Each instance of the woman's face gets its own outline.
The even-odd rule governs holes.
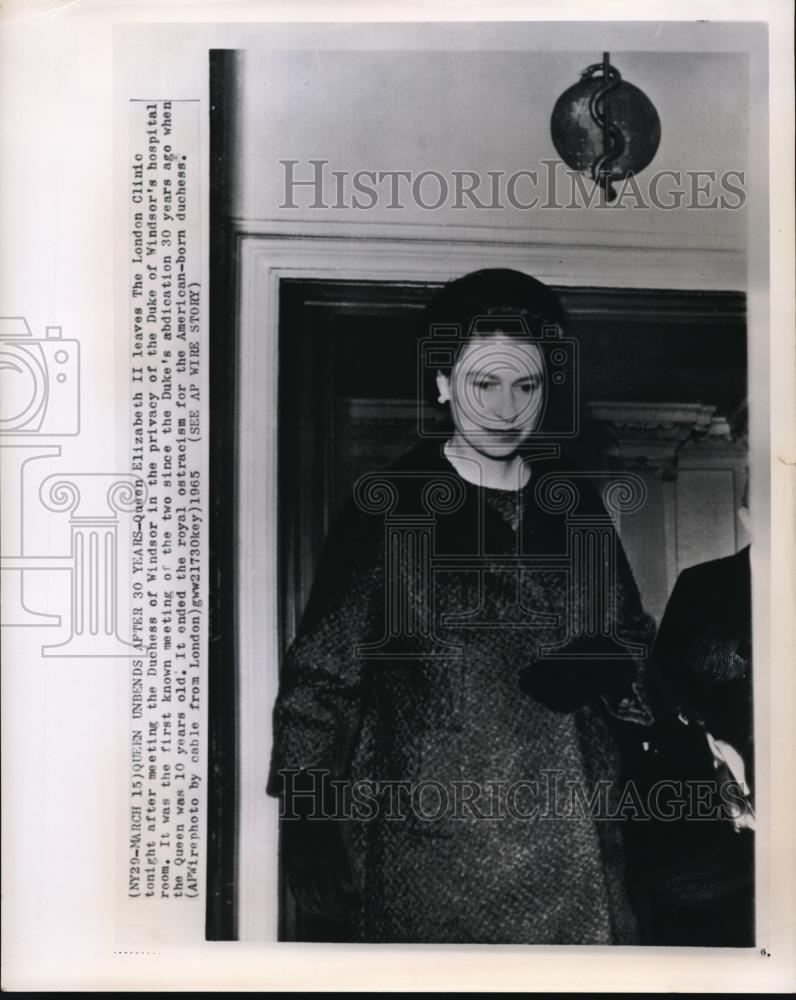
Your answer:
[[[490,458],[510,458],[537,428],[543,408],[545,383],[543,355],[538,346],[530,341],[497,336],[470,340],[459,355],[449,377],[438,373],[438,384],[441,399],[449,401],[452,419],[458,436],[478,452]]]

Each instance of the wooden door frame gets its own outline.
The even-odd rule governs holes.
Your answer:
[[[279,286],[282,278],[441,282],[482,267],[514,267],[553,285],[642,288],[741,290],[739,256],[728,251],[664,247],[641,240],[634,246],[581,234],[577,244],[565,244],[567,233],[536,243],[499,230],[472,234],[428,227],[416,235],[400,236],[385,226],[355,237],[343,229],[322,226],[301,235],[257,231],[258,225],[244,222],[236,224],[227,247],[237,265],[235,338],[228,348],[236,353],[234,479],[229,485],[234,499],[234,582],[234,636],[225,648],[234,658],[236,685],[237,814],[235,856],[237,935],[242,940],[276,941],[279,927],[278,803],[264,794],[271,744],[271,715],[278,685],[279,621],[277,511],[277,443]]]

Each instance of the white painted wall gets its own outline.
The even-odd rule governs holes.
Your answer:
[[[464,30],[460,51],[442,50],[439,26],[401,26],[407,46],[379,47],[378,32],[365,41],[353,28],[339,26],[309,29],[294,50],[280,50],[278,37],[240,52],[233,120],[231,215],[240,234],[239,317],[244,364],[240,389],[239,569],[242,598],[239,620],[241,788],[264,789],[271,741],[269,722],[277,684],[277,621],[274,586],[276,567],[276,356],[279,279],[298,276],[346,279],[444,280],[482,266],[514,266],[554,284],[746,290],[746,215],[745,211],[604,209],[475,211],[404,209],[279,209],[283,200],[281,159],[326,159],[334,170],[538,170],[542,160],[555,158],[548,122],[555,100],[601,52],[607,29],[595,29],[595,51],[532,51],[534,26],[516,25],[516,49],[499,51],[488,43],[496,32]],[[640,179],[657,170],[746,170],[748,123],[760,133],[765,121],[748,115],[746,56],[733,52],[667,53],[667,29],[644,26],[645,43],[628,53],[612,45],[612,60],[625,78],[645,91],[660,113],[664,134],[656,159]],[[263,795],[241,798],[239,935],[246,940],[273,940],[276,929],[276,807]],[[672,496],[660,496],[660,508],[670,513],[662,531],[676,573],[676,509]],[[694,45],[707,47],[697,26],[689,27]],[[345,51],[349,33],[361,40],[361,49]],[[556,32],[543,29],[548,46]]]
[[[602,52],[501,51],[477,48],[461,51],[389,49],[276,51],[261,47],[241,52],[236,126],[238,171],[231,210],[236,218],[298,229],[305,224],[328,223],[494,227],[531,241],[557,233],[556,242],[625,238],[628,244],[744,253],[747,211],[681,208],[667,211],[626,207],[559,209],[452,209],[451,202],[437,210],[425,210],[410,203],[402,210],[390,210],[383,201],[371,210],[282,208],[284,172],[279,159],[300,160],[295,176],[311,177],[308,159],[328,159],[328,170],[436,170],[446,175],[455,170],[489,171],[544,170],[541,160],[558,158],[550,137],[549,118],[556,99]],[[747,56],[739,53],[612,52],[610,57],[625,79],[641,88],[655,104],[662,122],[662,141],[654,162],[638,177],[643,189],[655,170],[747,170]],[[422,191],[432,201],[438,188],[431,179]],[[295,201],[305,206],[311,191],[300,188]],[[530,198],[530,186],[519,185],[518,196]],[[334,198],[331,177],[327,200]]]

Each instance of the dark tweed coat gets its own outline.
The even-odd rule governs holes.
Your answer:
[[[518,493],[480,489],[459,479],[436,443],[428,441],[386,472],[396,491],[390,517],[424,513],[430,497],[422,488],[455,477],[460,497],[434,518],[433,555],[439,562],[432,579],[404,557],[400,579],[410,617],[432,593],[431,628],[381,650],[383,656],[356,655],[355,646],[379,641],[386,633],[385,514],[369,513],[385,495],[366,491],[346,507],[330,535],[300,630],[286,657],[274,717],[274,743],[269,793],[280,793],[280,769],[322,768],[338,779],[381,782],[377,815],[347,823],[359,893],[356,939],[376,942],[635,943],[639,935],[627,884],[620,823],[588,817],[570,806],[574,783],[588,797],[599,782],[619,783],[622,764],[611,728],[617,716],[646,724],[649,716],[635,665],[539,663],[540,648],[565,636],[567,576],[555,563],[520,574],[518,607],[517,573],[500,567],[501,555],[559,556],[566,548],[564,516],[539,509],[533,489],[546,472],[561,470],[561,462],[535,460],[530,484]],[[645,613],[619,543],[616,585],[610,608],[618,633],[627,641],[650,642],[654,625]],[[385,782],[425,783],[423,795],[401,812],[405,818],[388,818]],[[466,784],[476,806],[442,810],[442,786],[450,804]],[[586,512],[605,514],[598,496],[581,483]],[[481,552],[489,573],[455,562]],[[494,805],[517,782],[513,810]],[[460,655],[452,656],[450,644],[459,644]]]

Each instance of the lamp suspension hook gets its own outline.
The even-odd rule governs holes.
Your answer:
[[[602,74],[603,84],[593,94],[589,103],[589,111],[593,121],[602,130],[603,152],[593,162],[591,168],[592,179],[603,189],[609,203],[617,198],[611,182],[611,165],[624,152],[625,142],[622,133],[610,120],[610,110],[607,96],[620,85],[621,73],[610,64],[610,56],[608,52],[603,52],[603,61],[592,65],[583,72],[582,79],[591,77],[597,73]]]
[[[589,176],[609,203],[619,201],[613,185],[623,181],[646,167],[653,159],[658,149],[661,137],[660,119],[653,104],[639,88],[626,81],[610,61],[610,53],[604,51],[602,61],[588,66],[580,75],[578,82],[564,92],[555,103],[551,117],[551,134],[555,148],[567,166]]]

